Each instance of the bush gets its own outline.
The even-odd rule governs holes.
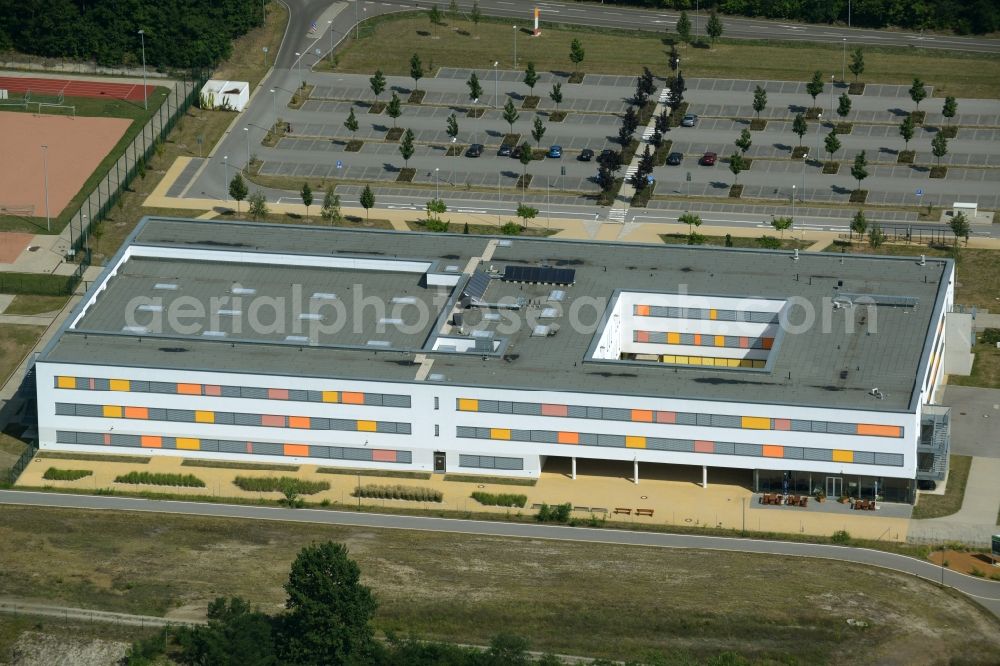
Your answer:
[[[781,245],[780,239],[768,235],[764,235],[759,238],[756,241],[759,246],[765,249],[780,249]]]
[[[842,530],[838,530],[831,535],[831,541],[836,544],[841,545],[848,545],[853,541],[848,531]]]
[[[116,477],[114,481],[118,483],[145,485],[171,486],[186,487],[205,487],[206,484],[200,479],[191,474],[183,475],[179,474],[142,472],[134,471],[127,474]]]
[[[556,522],[565,523],[569,521],[572,508],[571,503],[565,503],[553,506],[543,503],[536,517],[539,522]]]
[[[500,229],[501,234],[506,235],[519,235],[521,232],[521,226],[513,221],[507,221]]]
[[[232,482],[244,491],[259,492],[280,492],[286,494],[294,494],[311,495],[330,489],[330,484],[325,481],[310,481],[287,476],[277,477],[251,477],[237,476]]]
[[[49,480],[70,481],[75,481],[93,474],[92,470],[68,469],[61,469],[50,466],[43,475],[43,479]]]
[[[524,507],[527,501],[527,496],[523,494],[502,493],[498,494],[482,492],[472,492],[471,497],[481,504],[492,506],[519,507]]]
[[[380,485],[368,484],[357,488],[351,494],[356,497],[383,499],[394,499],[411,501],[438,502],[443,501],[443,492],[434,489],[414,486],[394,485]]]
[[[428,218],[417,222],[427,230],[433,232],[447,232],[449,229],[449,223],[439,219],[432,218]]]
[[[994,328],[986,328],[980,335],[980,342],[994,347],[1000,340],[1000,329]]]

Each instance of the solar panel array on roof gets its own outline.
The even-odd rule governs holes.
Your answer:
[[[484,296],[490,282],[490,277],[486,274],[480,271],[475,271],[462,292],[475,301],[482,302]]]
[[[563,285],[572,285],[575,281],[575,270],[557,268],[509,265],[505,267],[502,280],[508,282],[516,282]]]

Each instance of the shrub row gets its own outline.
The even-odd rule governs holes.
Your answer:
[[[481,504],[493,506],[518,507],[524,507],[527,500],[527,496],[523,494],[502,493],[498,494],[482,492],[472,492],[471,497]]]
[[[331,485],[325,481],[310,481],[287,476],[279,477],[251,477],[237,476],[232,482],[244,491],[263,492],[277,492],[307,495],[315,494],[329,489]]]
[[[572,508],[571,504],[567,503],[551,506],[547,504],[543,503],[540,508],[536,518],[539,522],[559,522],[564,523],[569,521]]]
[[[352,494],[356,497],[386,499],[393,499],[430,502],[441,502],[443,498],[443,492],[433,489],[414,486],[392,485],[380,485],[368,484],[357,488]]]
[[[194,487],[205,487],[206,484],[200,479],[190,474],[183,475],[179,474],[142,472],[137,471],[133,471],[126,474],[120,475],[114,479],[116,483],[165,486]]]
[[[71,469],[64,469],[49,467],[43,475],[43,479],[49,480],[70,481],[75,481],[94,474],[91,470]]]

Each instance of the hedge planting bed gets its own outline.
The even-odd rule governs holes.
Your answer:
[[[64,469],[49,467],[43,475],[43,479],[49,480],[68,481],[75,481],[94,474],[91,470],[71,469]]]
[[[186,487],[205,487],[206,485],[201,479],[190,474],[183,475],[179,474],[163,473],[155,473],[134,471],[114,478],[116,483],[143,485],[169,486]]]
[[[471,497],[481,504],[489,506],[520,507],[524,507],[527,501],[527,496],[523,494],[502,493],[498,494],[482,492],[472,492]]]
[[[256,492],[277,492],[307,495],[315,494],[330,489],[330,483],[325,481],[310,481],[287,476],[277,477],[252,477],[238,476],[233,481],[234,485],[245,491]]]
[[[368,484],[355,489],[352,495],[356,497],[367,498],[388,499],[429,502],[441,502],[443,498],[443,493],[437,490],[415,486],[393,485],[380,485]]]

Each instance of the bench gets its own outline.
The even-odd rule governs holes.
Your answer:
[[[631,509],[629,508],[618,507],[614,509],[614,514],[618,514],[631,515]]]
[[[646,509],[636,508],[635,512],[637,516],[644,516],[653,517],[654,511],[653,509]]]
[[[574,505],[572,509],[573,511],[577,511],[590,512],[591,510],[590,508],[583,506],[576,506]]]
[[[609,513],[607,508],[599,507],[592,507],[590,510],[591,513],[601,513],[605,514]]]

